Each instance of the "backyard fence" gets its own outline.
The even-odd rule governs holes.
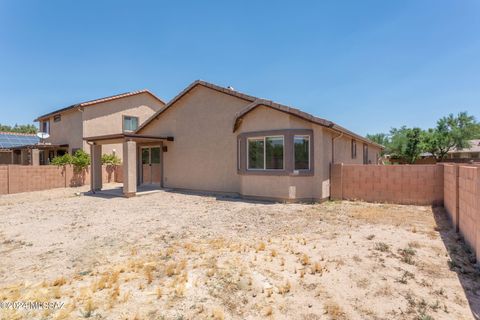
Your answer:
[[[55,188],[73,187],[85,185],[90,183],[90,167],[81,172],[76,172],[72,166],[59,167],[50,165],[46,166],[3,165],[0,168],[0,194],[8,194],[44,190]],[[102,175],[102,179],[104,183],[111,182],[122,182],[122,170],[121,166],[103,166]]]
[[[478,260],[480,257],[480,166],[476,165],[467,165],[445,164],[445,183],[448,181],[448,187],[446,183],[445,188],[444,206],[451,220],[456,231],[460,232],[467,244],[472,248]]]
[[[331,199],[360,200],[372,202],[380,202],[422,205],[436,204],[441,205],[443,201],[443,165],[365,165],[343,164],[334,164],[332,167],[332,180]]]
[[[456,231],[460,233],[480,261],[480,165],[443,163],[434,165],[388,165],[384,166],[372,165],[360,165],[336,164],[332,166],[331,199],[358,200],[403,204],[432,205],[443,205],[449,216]]]

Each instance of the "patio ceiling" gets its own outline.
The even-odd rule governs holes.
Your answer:
[[[164,141],[174,141],[174,137],[170,136],[158,136],[146,135],[131,133],[123,133],[119,134],[115,134],[87,137],[83,138],[85,141],[100,145],[104,144],[108,144],[121,143],[125,141],[147,142]]]

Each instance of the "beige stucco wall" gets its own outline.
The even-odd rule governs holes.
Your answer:
[[[61,121],[57,122],[54,122],[54,118],[53,116],[49,118],[50,124],[50,137],[44,141],[46,142],[57,145],[68,144],[69,146],[69,151],[71,154],[72,149],[78,148],[82,148],[83,144],[82,135],[83,130],[82,127],[82,113],[76,110],[74,111],[69,111],[61,114]]]
[[[257,197],[291,199],[315,199],[319,200],[328,196],[329,182],[329,163],[325,161],[325,154],[330,155],[329,151],[324,149],[329,143],[324,141],[327,137],[321,127],[305,121],[295,116],[291,115],[262,106],[255,109],[245,116],[240,127],[236,133],[262,131],[282,129],[309,129],[313,130],[314,150],[314,176],[283,176],[261,175],[241,175],[241,187],[239,191],[242,195]]]
[[[175,142],[163,142],[169,150],[163,154],[164,164],[164,187],[227,192],[239,192],[239,177],[236,171],[236,135],[232,134],[233,121],[236,113],[249,103],[247,101],[206,88],[202,86],[197,86],[160,116],[159,120],[155,120],[139,133],[163,136],[174,136]]]
[[[318,200],[328,198],[330,190],[330,164],[332,157],[332,137],[338,135],[338,133],[288,114],[261,106],[247,114],[236,132],[232,132],[236,112],[240,111],[250,102],[201,86],[197,86],[165,112],[143,129],[140,133],[162,136],[173,136],[176,141],[163,143],[169,150],[163,154],[164,164],[164,187],[210,191],[233,192],[247,196],[289,199],[311,199]],[[239,134],[249,132],[273,130],[280,129],[313,129],[314,141],[314,176],[283,176],[238,174],[237,169],[237,139]],[[337,157],[347,163],[362,163],[362,142],[358,142],[357,160],[351,161],[350,137],[343,137],[336,141],[340,146],[336,151]]]
[[[57,122],[53,122],[54,116],[50,117],[50,137],[45,141],[54,144],[68,144],[70,153],[77,148],[81,148],[88,153],[90,153],[90,146],[82,139],[86,137],[113,134],[121,133],[123,129],[123,115],[134,116],[139,117],[139,125],[165,105],[147,92],[136,95],[83,107],[81,111],[77,109],[68,111],[61,114],[61,121]],[[122,159],[123,155],[123,148],[122,144],[102,145],[102,154],[106,153],[110,154],[115,150],[116,155]]]
[[[132,96],[101,103],[94,106],[84,108],[83,115],[83,136],[87,137],[120,133],[123,131],[123,116],[135,116],[139,118],[139,126],[157,111],[165,105],[148,93],[143,93]],[[111,154],[115,148],[117,157],[123,158],[123,144],[102,145],[102,154],[106,153]],[[84,150],[89,153],[90,149],[87,143],[83,142]]]

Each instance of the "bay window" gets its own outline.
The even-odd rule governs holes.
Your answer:
[[[284,136],[267,136],[265,137],[260,137],[248,138],[248,157],[247,161],[249,170],[284,170]]]
[[[306,135],[294,135],[294,170],[310,170],[310,136]]]
[[[310,176],[314,175],[314,163],[313,159],[314,139],[313,130],[309,129],[281,129],[277,130],[256,131],[240,133],[237,138],[238,147],[237,170],[239,174],[246,175],[298,176]]]

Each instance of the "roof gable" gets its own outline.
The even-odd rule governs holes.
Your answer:
[[[52,112],[43,115],[36,118],[34,121],[39,121],[43,119],[48,118],[55,115],[78,108],[83,107],[90,106],[114,100],[121,99],[129,97],[146,93],[150,95],[161,103],[165,105],[165,102],[148,90],[142,90],[124,93],[106,97],[96,99],[74,104],[64,108],[58,109]]]
[[[270,100],[259,98],[242,93],[229,88],[225,88],[202,80],[196,80],[183,90],[163,107],[143,123],[136,131],[137,134],[146,127],[171,107],[194,88],[200,85],[222,93],[230,95],[244,100],[250,103],[243,110],[239,112],[235,118],[233,126],[233,133],[237,130],[241,124],[242,119],[250,112],[259,106],[266,106],[275,110],[293,115],[302,119],[331,129],[350,136],[361,141],[371,144],[383,149],[384,147],[370,140],[342,127],[328,120],[314,116],[295,108],[280,104]]]
[[[196,80],[188,86],[177,95],[171,100],[161,109],[154,114],[149,118],[138,128],[136,132],[140,132],[144,128],[147,126],[175,104],[178,101],[196,87],[200,85],[213,90],[236,97],[244,100],[248,102],[255,101],[257,98],[235,91],[236,90],[226,88],[200,80]]]

